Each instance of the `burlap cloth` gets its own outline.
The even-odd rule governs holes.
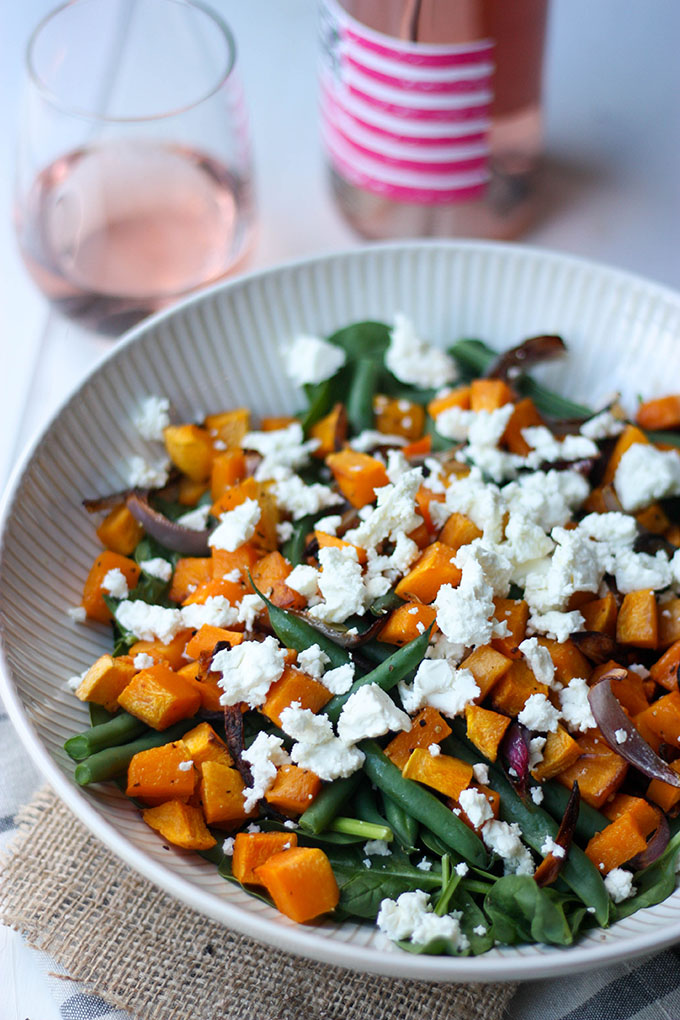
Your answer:
[[[19,835],[3,864],[0,915],[5,923],[21,931],[31,945],[50,954],[74,979],[116,1007],[145,1020],[469,1020],[498,1020],[516,987],[508,984],[467,985],[426,983],[373,976],[313,962],[264,946],[209,920],[177,902],[122,864],[77,821],[49,789],[44,787],[22,811],[18,820]]]

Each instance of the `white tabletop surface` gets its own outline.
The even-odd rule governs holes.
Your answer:
[[[546,70],[546,142],[545,214],[524,239],[529,243],[587,256],[644,274],[675,287],[680,287],[680,69],[676,53],[680,31],[680,3],[672,0],[553,0]],[[240,67],[251,116],[259,207],[259,232],[248,268],[268,265],[290,258],[348,247],[361,242],[335,210],[326,183],[317,130],[316,97],[316,0],[211,0],[232,25],[238,42]],[[4,104],[4,130],[0,136],[0,357],[0,485],[4,482],[21,450],[48,419],[54,408],[112,343],[80,330],[52,314],[24,271],[16,251],[11,224],[13,144],[20,125],[23,50],[31,28],[52,5],[51,0],[0,0],[0,95]],[[16,938],[0,927],[0,988],[15,988],[9,1020],[52,1020],[53,1015],[37,984],[27,979],[32,965]]]

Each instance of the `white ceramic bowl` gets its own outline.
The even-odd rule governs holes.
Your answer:
[[[603,931],[594,931],[568,949],[537,946],[496,949],[481,957],[465,959],[413,956],[384,945],[372,926],[349,923],[299,926],[217,876],[215,868],[192,853],[162,850],[161,841],[143,822],[136,808],[112,787],[81,791],[73,782],[73,764],[61,748],[66,737],[88,725],[86,710],[63,685],[110,647],[110,630],[102,625],[73,625],[65,610],[79,602],[83,581],[98,548],[92,522],[80,506],[83,498],[124,488],[130,455],[150,453],[131,423],[132,414],[146,394],[168,394],[179,420],[199,420],[208,412],[246,404],[258,415],[291,412],[301,401],[283,373],[278,347],[300,332],[325,334],[356,319],[375,318],[390,321],[398,309],[411,316],[423,336],[444,345],[460,337],[478,336],[501,348],[534,334],[558,332],[568,339],[570,358],[542,372],[549,383],[577,399],[598,401],[620,388],[630,408],[639,392],[652,395],[680,388],[680,296],[645,280],[581,260],[526,248],[482,243],[454,242],[381,246],[307,260],[243,277],[212,289],[139,326],[105,358],[63,406],[17,470],[4,500],[0,583],[4,657],[1,692],[23,743],[53,788],[90,830],[132,867],[193,908],[259,940],[302,955],[360,970],[437,981],[523,979],[568,973],[647,952],[680,939],[680,893]]]

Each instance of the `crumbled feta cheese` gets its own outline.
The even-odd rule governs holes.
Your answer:
[[[633,876],[630,872],[622,868],[614,868],[606,875],[604,880],[606,890],[614,903],[619,903],[629,898],[635,894],[636,889],[633,885]]]
[[[364,853],[368,856],[391,856],[391,851],[389,845],[386,841],[378,839],[367,841],[364,845]]]
[[[540,645],[537,639],[533,637],[520,642],[519,649],[538,682],[551,688],[555,673],[555,668],[548,649]]]
[[[223,575],[223,580],[232,583],[237,583],[241,582],[243,578],[241,570],[239,568],[235,568],[228,572]]]
[[[621,744],[625,743],[628,737],[626,730],[621,728],[616,730],[614,735],[617,744]]]
[[[642,680],[649,678],[650,672],[644,665],[636,663],[632,663],[627,666],[628,671],[634,673],[639,676]]]
[[[486,797],[479,791],[473,788],[467,788],[462,791],[458,797],[458,801],[473,827],[477,829],[484,825],[484,823],[493,818],[493,811]]]
[[[183,761],[177,764],[180,771],[190,771],[193,767],[193,760],[189,760],[187,761]]]
[[[673,580],[673,573],[666,553],[659,549],[655,555],[642,552],[637,553],[629,549],[623,549],[616,554],[613,572],[615,576],[617,587],[621,594],[627,594],[631,592],[649,588],[656,590],[664,588],[671,584]]]
[[[461,581],[456,589],[450,584],[445,584],[440,587],[433,604],[437,612],[437,625],[449,641],[466,646],[476,647],[489,643],[496,632],[500,636],[498,626],[492,618],[495,610],[493,588],[486,582],[481,565],[475,558],[469,558],[463,564]]]
[[[220,704],[227,706],[245,702],[253,709],[264,702],[271,684],[280,678],[285,666],[285,653],[275,638],[268,636],[262,642],[246,641],[229,649],[220,650],[212,659],[211,669],[222,674],[217,682],[224,692],[220,698]]]
[[[349,441],[350,448],[358,452],[368,452],[373,450],[377,447],[401,447],[407,445],[407,440],[401,436],[383,433],[372,429],[365,429]]]
[[[140,671],[152,667],[156,660],[150,655],[141,651],[135,655],[133,659],[133,665],[136,670]]]
[[[81,674],[75,675],[71,677],[66,680],[65,685],[66,689],[72,691],[76,691],[86,676],[89,670],[85,669]]]
[[[532,612],[529,619],[528,630],[532,633],[540,633],[561,643],[565,642],[572,634],[583,630],[585,622],[583,616],[578,610],[568,612],[551,611],[543,613]]]
[[[544,798],[544,793],[543,789],[539,786],[533,786],[530,791],[531,798],[534,804],[539,805],[543,802]]]
[[[165,582],[169,581],[172,576],[173,571],[172,564],[161,557],[156,557],[149,559],[140,561],[139,566],[145,573],[149,575]]]
[[[252,786],[243,789],[244,809],[246,813],[254,809],[275,781],[277,773],[277,767],[289,763],[290,759],[288,754],[283,747],[283,742],[281,738],[260,731],[250,746],[243,751],[243,759],[249,763],[252,779]]]
[[[457,875],[463,877],[467,875],[469,871],[469,867],[466,862],[461,862],[456,865],[454,869]]]
[[[486,823],[482,830],[482,838],[487,847],[499,856],[504,861],[504,874],[533,874],[534,870],[533,860],[529,851],[521,842],[521,831],[518,823],[508,823],[503,821],[491,820]]]
[[[246,831],[247,833],[254,834],[262,832],[261,827],[255,823],[251,823],[247,826]]]
[[[308,462],[310,453],[319,446],[319,441],[314,439],[305,442],[302,426],[299,422],[295,422],[282,429],[260,432],[250,432],[242,439],[242,445],[245,449],[258,451],[263,458],[256,470],[255,477],[257,481],[267,481],[279,469],[283,467],[295,470],[303,466]]]
[[[453,717],[462,714],[469,703],[481,693],[471,672],[466,669],[456,669],[444,659],[424,659],[418,668],[412,684],[399,683],[399,693],[405,710],[411,715],[427,704],[448,716]]]
[[[163,441],[163,431],[170,424],[169,411],[169,400],[164,397],[151,395],[144,400],[133,420],[136,428],[143,439],[150,441]]]
[[[160,640],[162,644],[169,644],[177,634],[181,630],[189,626],[184,622],[182,612],[178,609],[151,605],[139,600],[134,601],[123,601],[118,605],[115,615],[117,621],[123,629],[131,633],[139,640],[147,641]]]
[[[584,732],[596,726],[596,722],[591,710],[588,698],[589,687],[585,678],[572,678],[567,686],[559,692],[562,718],[571,732]]]
[[[364,866],[368,869],[372,867],[372,862],[370,858],[364,858],[363,861]]]
[[[635,443],[626,450],[618,464],[614,478],[614,488],[624,510],[628,512],[634,512],[647,506],[655,500],[680,495],[680,454],[675,450],[660,450],[650,444]]]
[[[416,867],[420,870],[428,872],[432,869],[432,861],[428,860],[427,858],[423,857],[420,861],[416,863]]]
[[[517,720],[529,730],[541,732],[556,732],[560,714],[543,693],[535,693],[528,698],[522,710],[517,716]]]
[[[198,531],[203,531],[207,529],[207,523],[211,508],[208,504],[195,507],[178,517],[176,523],[191,530]]]
[[[441,753],[441,749],[438,743],[431,743],[428,747],[428,753],[433,757],[438,757]]]
[[[218,525],[208,538],[208,543],[211,548],[234,551],[250,539],[254,533],[261,516],[261,509],[259,503],[252,499],[247,499],[242,503],[238,505],[233,509],[222,514]]]
[[[314,529],[330,535],[335,536],[342,523],[342,515],[331,515],[322,518],[317,521],[314,526]]]
[[[118,599],[125,599],[129,592],[127,581],[120,568],[113,568],[108,571],[101,582],[101,587],[103,591]]]
[[[313,515],[326,508],[331,507],[343,502],[342,495],[332,490],[329,486],[318,483],[306,484],[301,477],[285,467],[271,468],[267,477],[273,482],[271,489],[278,506],[283,512],[288,513],[297,521],[308,515]]]
[[[297,822],[291,819],[287,819],[283,824],[286,829],[294,830],[299,827]]]
[[[322,680],[323,685],[334,695],[343,695],[349,691],[354,681],[355,673],[355,667],[353,663],[347,663],[323,673]],[[324,657],[329,661],[327,656]]]
[[[417,336],[414,323],[402,313],[395,313],[393,328],[390,332],[390,342],[384,357],[386,367],[399,381],[425,388],[433,388],[448,384],[456,379],[458,374],[455,362],[446,352],[425,342]]]
[[[315,385],[331,377],[345,364],[346,354],[341,347],[314,336],[301,335],[297,337],[285,352],[286,373],[296,386],[301,387],[307,384]]]
[[[426,912],[419,919],[411,935],[412,944],[426,945],[434,939],[443,938],[452,941],[457,948],[463,950],[469,948],[469,940],[462,932],[460,926],[461,912],[455,912],[441,916],[433,912]]]
[[[514,482],[510,482],[501,490],[506,509],[513,513],[520,513],[549,533],[555,526],[562,526],[570,520],[573,511],[580,507],[588,496],[590,489],[587,481],[580,473],[570,470],[559,471],[551,469],[547,472],[536,471],[523,474]]]
[[[319,562],[322,569],[318,579],[318,586],[325,601],[309,609],[310,617],[329,623],[341,623],[351,615],[364,612],[364,584],[361,566],[358,562],[356,550],[349,546],[338,548],[331,546],[319,549]]]
[[[529,744],[529,768],[530,770],[536,767],[542,761],[544,756],[543,752],[546,744],[546,737],[541,736],[537,736],[530,739]]]
[[[365,756],[358,748],[348,746],[334,734],[331,722],[327,716],[316,715],[308,709],[290,706],[281,711],[281,728],[296,741],[291,752],[291,759],[301,767],[312,771],[323,780],[331,780],[350,775],[362,766]]]
[[[563,440],[558,440],[546,426],[536,426],[522,429],[521,435],[532,448],[532,452],[525,458],[526,467],[537,468],[543,463],[558,461],[571,461],[595,457],[599,456],[599,450],[593,441],[587,437],[567,435]]]
[[[282,521],[276,525],[277,537],[279,544],[286,542],[291,538],[294,532],[294,527],[292,521]]]
[[[476,926],[472,929],[473,933],[481,937],[482,936],[486,935],[488,930],[485,926],[480,924]]]
[[[545,856],[552,855],[557,858],[564,858],[566,854],[564,847],[557,843],[555,841],[550,835],[547,835],[540,849],[541,854]]]
[[[204,603],[192,603],[182,607],[180,611],[183,624],[188,628],[198,629],[205,624],[217,627],[228,627],[237,622],[239,618],[239,611],[231,605],[225,596],[219,595],[208,597]]]
[[[416,511],[415,502],[416,494],[422,483],[422,469],[416,468],[403,475],[396,484],[382,487],[376,490],[377,504],[375,508],[370,510],[365,520],[357,527],[348,531],[344,537],[346,541],[367,549],[374,548],[387,538],[397,542],[399,534],[408,535],[422,523],[422,519]]]
[[[324,674],[326,667],[331,661],[328,655],[315,643],[308,648],[299,652],[297,656],[297,666],[304,672],[316,679],[320,679]]]
[[[306,598],[316,595],[318,591],[318,585],[319,571],[312,566],[304,564],[298,564],[292,571],[285,580],[286,585]]]
[[[473,774],[475,781],[483,785],[489,784],[489,775],[488,764],[484,763],[478,763],[473,766]]]
[[[394,484],[407,472],[410,470],[410,463],[400,450],[390,449],[387,454],[387,466],[386,470],[389,481]]]
[[[604,410],[583,423],[579,430],[582,435],[594,441],[600,440],[618,435],[623,431],[624,423],[613,416],[610,410]]]
[[[250,631],[253,629],[256,617],[260,613],[265,609],[265,602],[256,594],[246,594],[242,598],[238,608],[237,617],[238,622],[244,622],[246,631]]]
[[[396,900],[388,899],[382,900],[376,922],[381,931],[391,939],[397,941],[409,938],[417,924],[420,916],[431,909],[429,902],[429,894],[422,890],[415,890],[411,892],[402,893]]]
[[[130,488],[155,489],[161,488],[167,483],[169,470],[169,461],[165,459],[154,464],[146,461],[140,456],[132,456],[129,463],[128,481]]]
[[[85,608],[82,606],[74,606],[68,608],[66,612],[72,621],[78,623],[85,622],[87,616]]]
[[[222,844],[222,852],[227,856],[232,856],[234,851],[235,837],[227,837]]]
[[[345,744],[354,744],[363,739],[376,737],[395,730],[411,730],[411,721],[408,715],[396,706],[389,695],[376,684],[365,684],[349,697],[343,708],[337,723],[337,734]],[[326,673],[324,680],[329,679]]]

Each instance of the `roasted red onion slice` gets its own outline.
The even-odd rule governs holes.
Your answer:
[[[554,842],[564,850],[564,856],[558,856],[553,853],[548,854],[541,863],[534,874],[534,879],[541,888],[554,882],[567,859],[569,850],[572,842],[579,815],[580,803],[580,793],[578,782],[574,781],[569,799]]]
[[[528,742],[530,734],[526,727],[514,721],[507,730],[501,744],[501,759],[510,782],[521,797],[525,797],[529,775],[529,751]]]
[[[88,499],[84,499],[82,502],[83,507],[90,513],[94,513],[106,510],[110,510],[124,502],[129,494],[129,490],[125,490],[120,492],[110,494],[105,496]]]
[[[134,491],[127,495],[126,504],[132,515],[142,524],[149,535],[170,550],[197,557],[208,556],[210,552],[208,541],[209,530],[197,531],[172,521],[150,506],[146,492]]]
[[[588,696],[592,712],[606,742],[613,750],[646,776],[658,779],[675,787],[680,787],[680,775],[672,769],[663,761],[643,738],[621,707],[611,688],[611,680],[626,676],[626,671],[621,669],[613,669],[603,676],[597,684],[590,689]],[[619,742],[616,737],[617,733],[625,732],[625,738]]]
[[[368,629],[360,633],[351,633],[352,629],[332,626],[309,616],[306,612],[288,610],[288,612],[303,619],[315,630],[322,635],[329,638],[342,648],[352,649],[357,648],[371,640],[385,624],[385,617],[378,617]]]
[[[661,854],[665,849],[668,844],[670,837],[670,829],[665,815],[661,814],[659,824],[647,846],[647,848],[636,855],[627,862],[636,872],[642,870],[654,862]]]
[[[539,362],[552,359],[566,352],[566,346],[562,338],[556,335],[542,335],[527,339],[519,345],[505,352],[489,366],[484,375],[489,378],[498,378],[510,381],[520,375],[525,373],[530,366]]]
[[[572,635],[571,639],[587,659],[598,665],[617,658],[618,647],[614,639],[605,633],[596,631],[583,631]]]

